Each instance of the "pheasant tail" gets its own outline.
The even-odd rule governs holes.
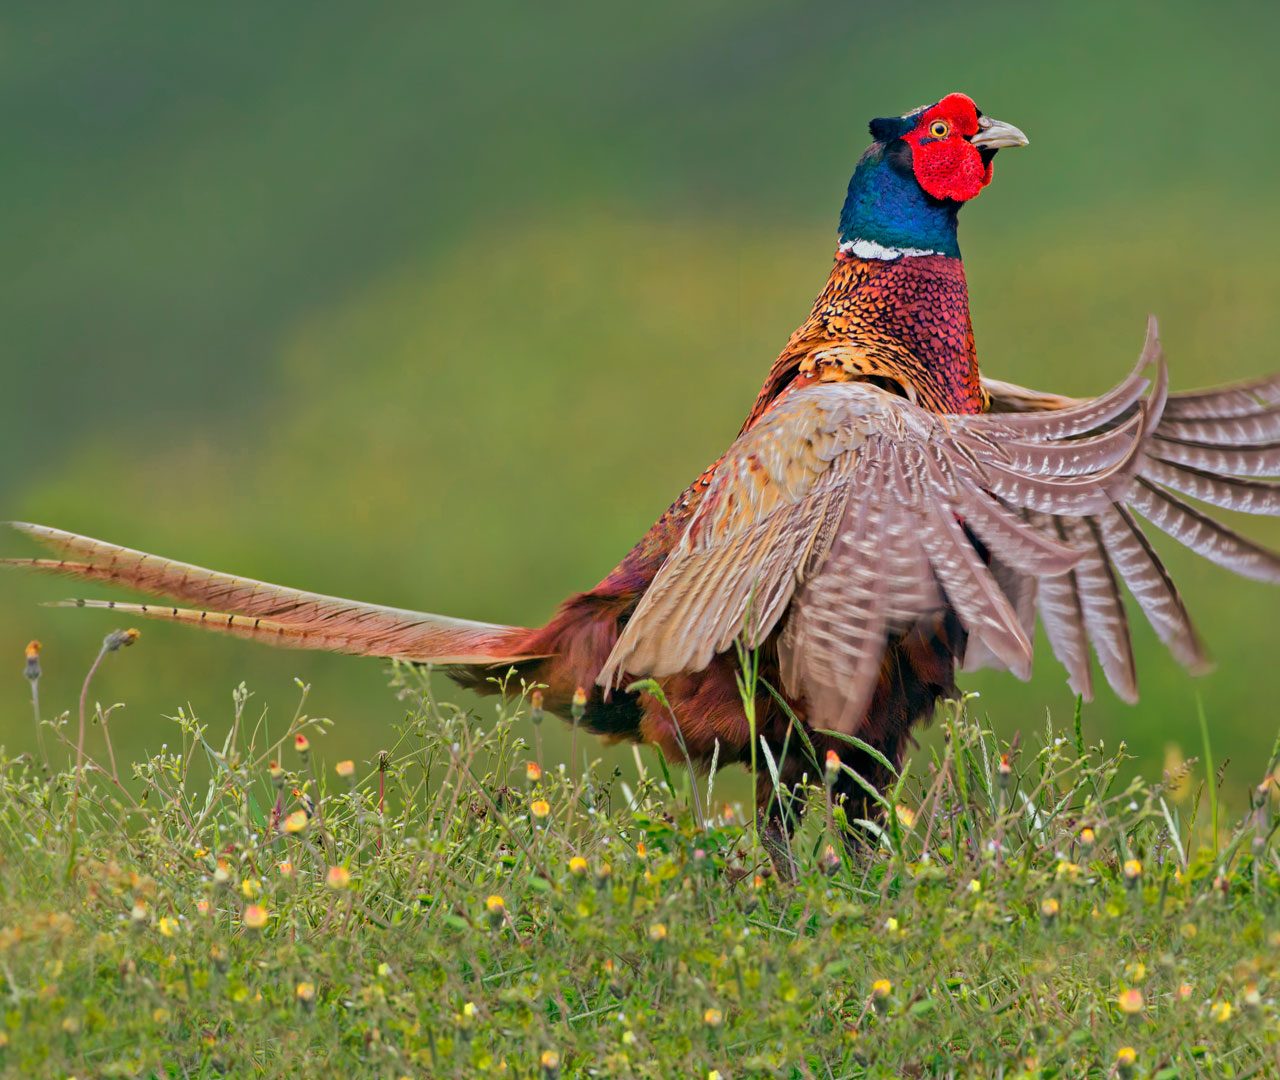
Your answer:
[[[15,522],[10,526],[55,551],[59,558],[0,559],[0,565],[30,569],[115,585],[160,597],[173,603],[127,603],[83,599],[64,601],[62,605],[113,609],[133,615],[194,624],[279,645],[446,665],[484,665],[512,663],[534,658],[521,649],[530,632],[526,628],[472,621],[337,598],[243,578],[160,557],[46,526]]]

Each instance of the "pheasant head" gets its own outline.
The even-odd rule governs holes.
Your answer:
[[[840,222],[841,247],[863,258],[893,258],[914,254],[939,254],[958,258],[957,217],[960,206],[977,196],[992,178],[993,159],[999,148],[1025,146],[1029,141],[1017,127],[984,115],[967,95],[953,92],[934,104],[897,117],[876,118],[869,123],[874,142],[862,156],[851,179]]]

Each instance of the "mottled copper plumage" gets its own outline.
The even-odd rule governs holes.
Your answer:
[[[1135,699],[1136,679],[1121,583],[1180,662],[1195,669],[1204,653],[1176,589],[1143,531],[1140,516],[1207,558],[1256,580],[1280,581],[1280,557],[1248,541],[1181,497],[1250,513],[1280,514],[1280,376],[1215,390],[1169,395],[1153,323],[1137,371],[1100,398],[1076,400],[981,378],[956,235],[957,211],[989,183],[995,151],[1028,142],[1018,129],[982,115],[966,96],[953,93],[927,109],[871,122],[875,140],[855,169],[841,217],[839,250],[825,288],[770,370],[735,442],[690,485],[602,582],[564,602],[545,626],[531,629],[472,622],[344,600],[220,574],[42,526],[17,526],[59,555],[5,562],[132,588],[194,606],[85,604],[189,622],[268,642],[444,665],[459,682],[486,693],[495,667],[545,685],[545,709],[571,716],[576,690],[586,690],[582,724],[606,738],[654,742],[671,759],[746,761],[752,757],[751,734],[738,685],[740,643],[758,656],[757,727],[787,786],[818,775],[829,748],[874,784],[890,779],[877,756],[853,751],[839,735],[854,733],[895,764],[912,727],[955,691],[956,668],[994,665],[1026,677],[1037,615],[1075,690],[1092,693],[1090,647],[1117,693]],[[763,770],[757,794],[768,837],[778,845],[791,821]],[[666,701],[626,687],[644,676],[657,679]],[[861,805],[864,791],[842,772],[836,792]]]

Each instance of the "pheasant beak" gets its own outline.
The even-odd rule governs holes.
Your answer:
[[[979,131],[968,140],[976,147],[993,150],[1001,148],[1023,147],[1029,144],[1028,138],[1019,128],[988,116],[979,117]]]

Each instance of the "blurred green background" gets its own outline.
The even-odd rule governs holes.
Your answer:
[[[1130,369],[1149,310],[1158,314],[1177,386],[1256,375],[1280,365],[1280,230],[1274,51],[1280,8],[1255,4],[890,5],[733,3],[396,5],[104,5],[83,0],[0,15],[0,323],[4,328],[0,510],[195,562],[316,590],[483,619],[536,624],[569,592],[592,585],[734,434],[769,365],[827,276],[841,196],[873,115],[901,112],[957,88],[1030,134],[1031,149],[1000,156],[994,186],[963,215],[962,232],[982,361],[989,374],[1070,392],[1099,392]],[[1191,681],[1140,626],[1141,705],[1126,708],[1105,689],[1084,714],[1091,734],[1128,743],[1155,772],[1170,741],[1196,752],[1198,694],[1238,791],[1254,778],[1280,724],[1280,595],[1176,551],[1169,559],[1220,665],[1213,676]],[[281,652],[153,623],[138,647],[106,663],[94,696],[129,704],[112,729],[126,754],[173,737],[164,715],[188,703],[221,732],[242,678],[281,721],[293,711],[294,675],[314,684],[313,710],[338,720],[326,754],[371,758],[400,714],[379,662]],[[20,652],[30,636],[45,641],[45,712],[70,708],[110,617],[38,608],[37,600],[102,591],[11,574],[0,577],[0,738],[12,752],[34,746]],[[1033,684],[988,675],[969,680],[1001,731],[1038,729],[1047,711],[1067,722],[1073,703],[1057,664],[1042,652]],[[1249,522],[1252,534],[1280,544],[1275,522]]]

